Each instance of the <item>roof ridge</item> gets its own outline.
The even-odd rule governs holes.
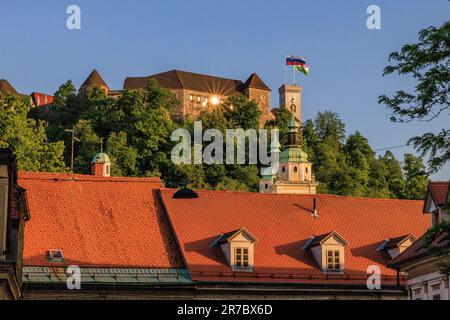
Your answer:
[[[330,194],[318,194],[314,195],[298,194],[279,194],[261,193],[245,191],[238,191],[216,190],[201,190],[195,189],[196,192],[209,193],[222,193],[243,195],[266,196],[275,196],[298,197],[330,197],[342,199],[353,199],[368,200],[383,201],[392,202],[396,201],[401,202],[423,202],[424,200],[399,199],[383,198],[358,197],[354,196],[346,196]],[[161,191],[175,191],[178,189],[172,188],[161,188]]]

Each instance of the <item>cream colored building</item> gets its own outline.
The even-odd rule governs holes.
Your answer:
[[[438,264],[446,258],[440,257],[424,248],[423,236],[390,262],[390,266],[395,269],[399,270],[407,275],[407,287],[410,300],[450,300],[450,279],[439,271]],[[450,197],[449,182],[431,182],[429,185],[424,207],[424,214],[430,215],[431,222],[433,226],[443,221],[450,221],[449,209]],[[446,233],[441,233],[434,242],[434,245],[441,248],[450,246],[450,235]],[[449,256],[445,261],[449,262]]]

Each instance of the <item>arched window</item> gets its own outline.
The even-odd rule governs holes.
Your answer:
[[[308,167],[305,167],[305,173],[308,174]]]
[[[296,165],[294,168],[294,172],[297,173],[298,171],[298,169]]]
[[[269,187],[267,183],[266,182],[265,186],[266,191]]]
[[[282,167],[282,173],[285,173],[286,172],[286,168],[284,167]]]

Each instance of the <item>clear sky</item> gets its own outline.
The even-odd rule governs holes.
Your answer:
[[[431,25],[439,26],[450,17],[450,2],[446,0],[342,0],[288,1],[224,0],[156,1],[132,0],[125,1],[49,0],[31,1],[2,1],[0,9],[1,44],[0,49],[0,78],[8,79],[19,92],[26,93],[37,91],[52,93],[66,80],[71,79],[77,85],[81,84],[93,68],[97,68],[112,89],[121,89],[125,76],[143,76],[173,69],[183,70],[245,80],[252,72],[257,72],[272,90],[272,105],[277,107],[278,99],[277,89],[285,80],[283,58],[288,54],[305,56],[310,66],[311,76],[307,79],[299,74],[298,83],[304,86],[303,110],[305,119],[314,117],[318,111],[329,110],[336,111],[347,125],[347,134],[357,130],[367,137],[375,149],[404,145],[409,137],[449,126],[450,115],[444,114],[437,121],[402,124],[390,123],[388,111],[376,101],[380,94],[411,88],[414,82],[394,76],[383,78],[382,71],[389,53],[400,48],[403,44],[417,41],[417,31]],[[382,30],[370,30],[366,28],[367,8],[371,3],[381,7]],[[81,30],[66,29],[67,7],[73,4],[81,6]],[[432,178],[447,180],[450,176],[450,164]],[[413,151],[409,148],[393,149],[397,156]]]

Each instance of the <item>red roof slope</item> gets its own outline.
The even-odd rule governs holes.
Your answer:
[[[144,178],[109,178],[79,175],[19,172],[19,183],[27,192],[31,218],[25,229],[24,266],[50,266],[47,256],[47,250],[62,250],[65,260],[64,265],[78,265],[83,267],[150,268],[178,268],[183,266],[166,221],[161,214],[162,209],[155,193],[162,185],[160,179]]]
[[[432,195],[438,206],[441,206],[445,204],[449,195],[449,182],[430,182],[429,186],[429,190],[430,190]]]
[[[312,218],[313,196],[305,195],[276,195],[205,191],[198,191],[199,199],[172,199],[174,191],[165,189],[160,192],[186,262],[194,280],[262,281],[266,282],[289,281],[309,283],[365,283],[367,277],[366,270],[369,265],[380,265],[383,276],[388,276],[392,284],[395,280],[395,271],[385,267],[390,259],[388,253],[376,250],[385,239],[393,238],[406,234],[422,235],[429,226],[429,218],[422,214],[423,201],[408,201],[381,199],[368,199],[327,195],[316,195],[319,219]],[[244,227],[259,240],[255,245],[255,273],[240,274],[232,272],[219,248],[212,248],[211,244],[220,234]],[[302,249],[312,235],[321,235],[335,230],[350,243],[345,248],[345,275],[323,275],[311,253]]]

